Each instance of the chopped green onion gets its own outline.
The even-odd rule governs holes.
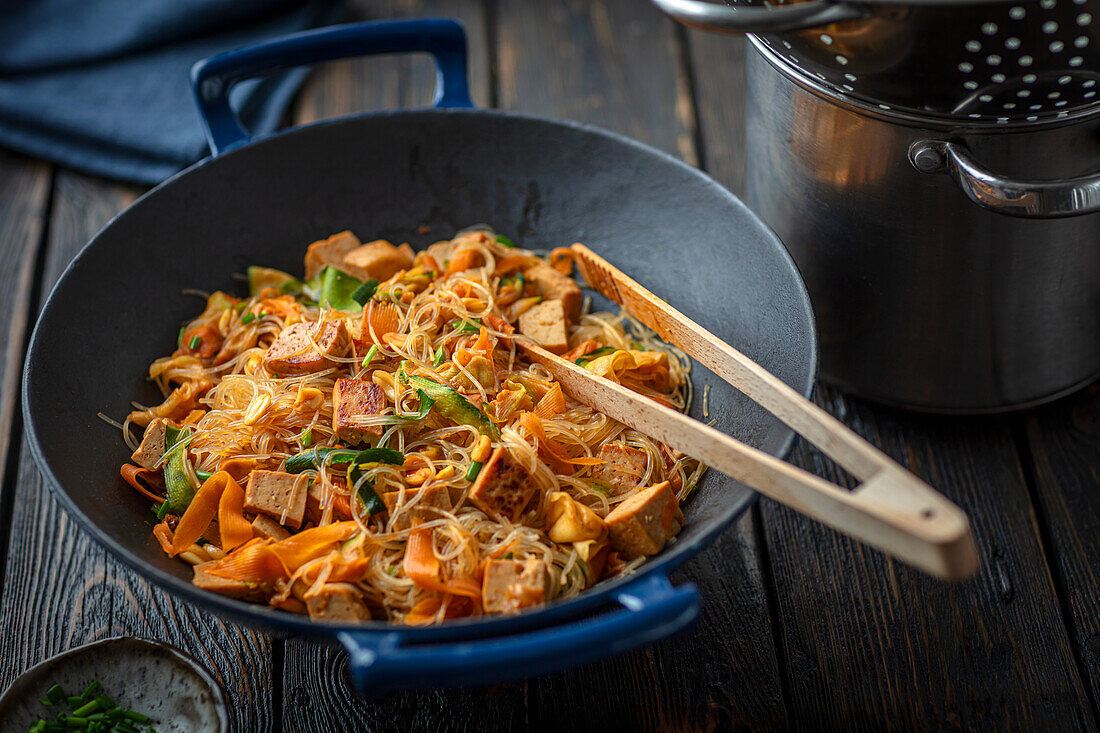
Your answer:
[[[472,482],[475,481],[484,463],[479,461],[473,461],[470,465],[465,477],[468,482]]]
[[[188,348],[191,350],[195,350],[201,343],[200,337],[196,335],[191,338],[189,342]]]
[[[195,469],[196,476],[201,483],[203,483],[213,475],[213,472],[202,471]]]
[[[433,366],[437,367],[443,364],[446,357],[444,349],[442,346],[440,346],[434,356],[433,362]]]
[[[456,319],[450,323],[456,332],[467,332],[476,333],[480,331],[481,319],[477,318],[469,320]]]
[[[514,248],[518,246],[516,243],[509,238],[503,235],[498,234],[496,237],[496,242],[505,246],[508,247]]]
[[[309,447],[312,443],[312,428],[306,428],[300,435],[300,442],[303,447]]]
[[[156,515],[159,520],[163,520],[170,510],[170,502],[165,500],[156,511]]]
[[[55,684],[46,691],[46,696],[52,704],[59,704],[68,697],[60,685]]]
[[[82,718],[100,709],[100,704],[97,698],[77,708],[73,711],[72,715],[76,717]],[[83,698],[75,698],[78,702]],[[70,704],[72,704],[72,698],[70,698]]]
[[[371,278],[358,287],[351,295],[351,299],[363,306],[373,297],[380,283],[376,280]]]
[[[181,326],[178,333],[177,340],[177,347],[182,346],[182,341],[185,329],[185,327]]]
[[[257,319],[256,318],[256,315],[250,312],[251,313],[247,313],[241,317],[240,322],[242,325],[246,325]]]
[[[366,369],[378,352],[378,348],[377,344],[373,344],[368,351],[362,363],[362,368]]]

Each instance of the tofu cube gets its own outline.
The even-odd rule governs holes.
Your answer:
[[[161,418],[155,418],[147,427],[141,442],[130,458],[132,462],[150,471],[157,471],[161,469],[158,465],[164,454],[167,446],[165,446],[167,421]]]
[[[470,500],[477,506],[491,516],[505,517],[514,522],[518,521],[525,508],[537,491],[537,487],[528,470],[504,447],[498,447],[481,469],[469,493]]]
[[[433,486],[422,489],[405,491],[405,499],[400,515],[394,525],[395,531],[402,531],[423,522],[437,519],[441,516],[430,508],[432,507],[450,511],[453,506],[448,489],[443,486]],[[384,492],[381,498],[392,517],[397,507],[400,491]]]
[[[399,271],[411,269],[416,255],[408,243],[396,247],[386,240],[376,240],[356,248],[345,254],[340,268],[364,280],[372,278],[381,282],[386,281]]]
[[[682,527],[683,515],[679,508],[678,501],[668,482],[664,481],[649,487],[641,489],[616,506],[604,519],[609,531],[611,545],[625,560],[658,553],[669,539],[679,533]]]
[[[264,514],[257,514],[251,524],[254,537],[279,541],[283,540],[291,536],[287,530],[270,517]]]
[[[345,585],[328,583],[322,586],[318,594],[306,597],[306,605],[310,617],[315,620],[340,621],[363,621],[372,619],[369,608],[359,595],[351,588]]]
[[[264,355],[264,366],[275,375],[283,376],[313,373],[336,366],[336,362],[328,357],[343,358],[350,350],[350,337],[343,319],[315,324],[300,322],[285,328]]]
[[[549,574],[544,562],[535,558],[529,558],[524,561],[506,559],[490,560],[486,565],[483,581],[482,596],[484,610],[488,613],[514,613],[526,608],[541,604],[547,599],[549,584]]]
[[[522,334],[530,338],[544,348],[556,354],[563,354],[568,348],[565,311],[561,300],[547,300],[535,305],[521,315],[518,320],[519,330]]]
[[[296,529],[300,528],[304,517],[307,500],[309,478],[305,475],[296,475],[277,471],[255,470],[250,473],[245,493],[244,510],[267,515],[285,527]]]
[[[225,578],[210,574],[205,569],[215,561],[203,563],[193,567],[193,586],[241,600],[262,601],[266,599],[267,595],[266,590],[261,584]]]
[[[613,496],[639,487],[647,465],[647,456],[646,451],[618,442],[602,445],[598,457],[607,463],[593,467],[590,474],[592,479],[610,487]]]
[[[364,441],[369,436],[381,437],[384,425],[355,426],[355,417],[380,415],[387,404],[384,390],[379,386],[364,380],[339,378],[333,388],[333,428],[338,438],[344,441],[355,443]]]
[[[340,269],[346,255],[362,245],[360,241],[351,231],[344,231],[333,235],[324,240],[320,240],[309,245],[305,258],[305,273],[307,281],[317,275],[325,266],[330,265]]]
[[[561,300],[566,318],[571,324],[579,320],[583,299],[580,288],[572,278],[558,271],[543,262],[525,271],[525,277],[528,282],[534,284],[539,294],[546,300]]]
[[[332,519],[339,521],[352,519],[346,512],[348,508],[348,502],[344,497],[337,494],[337,487],[345,493],[346,489],[342,483],[337,484],[331,489],[327,489],[318,481],[312,481],[309,486],[307,493],[307,500],[305,516],[306,521],[319,524],[327,507],[332,506]]]

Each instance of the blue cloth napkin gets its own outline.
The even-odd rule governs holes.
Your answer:
[[[215,54],[337,19],[342,10],[340,0],[2,0],[0,12],[0,144],[83,171],[141,183],[154,184],[200,159],[208,152],[187,76],[193,62]],[[237,85],[230,98],[247,128],[259,135],[273,131],[307,71],[295,70]]]

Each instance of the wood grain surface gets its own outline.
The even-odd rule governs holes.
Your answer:
[[[820,389],[818,403],[968,511],[985,565],[977,579],[954,585],[931,580],[767,500],[675,575],[674,582],[698,584],[704,612],[695,632],[625,656],[552,676],[487,688],[401,695],[371,703],[354,696],[346,683],[346,654],[314,640],[274,640],[174,600],[116,563],[78,530],[44,487],[21,438],[15,398],[26,333],[40,299],[79,247],[137,191],[0,152],[0,322],[5,329],[0,364],[0,446],[7,470],[0,510],[0,541],[6,550],[0,612],[0,687],[44,657],[89,640],[122,633],[165,639],[187,650],[216,672],[227,690],[236,730],[661,730],[1096,729],[1100,675],[1100,388],[1019,418],[935,419],[899,413]],[[646,0],[355,0],[351,19],[444,15],[462,20],[470,37],[472,94],[477,104],[587,122],[625,133],[701,166],[738,193],[743,189],[743,40],[683,30],[661,16]],[[287,119],[300,124],[330,116],[429,104],[435,76],[429,59],[417,56],[372,58],[327,64],[316,71]],[[790,459],[810,471],[850,487],[850,478],[805,444]]]
[[[823,388],[823,406],[969,512],[984,566],[973,580],[952,584],[935,581],[769,501],[761,502],[778,598],[787,676],[791,681],[791,716],[796,726],[876,730],[881,728],[932,729],[949,725],[965,729],[1085,730],[1094,726],[1073,657],[1037,530],[1026,483],[1010,430],[1003,420],[924,418],[873,408]],[[802,445],[795,460],[841,481],[846,478],[817,452]]]
[[[1026,420],[1025,462],[1033,472],[1037,494],[1038,526],[1047,548],[1058,594],[1063,603],[1063,614],[1068,619],[1070,636],[1079,668],[1089,689],[1094,720],[1100,719],[1100,612],[1100,510],[1100,387],[1094,386],[1084,392],[1036,412]]]
[[[66,649],[110,636],[127,635],[160,639],[186,650],[215,674],[226,690],[233,719],[241,730],[267,730],[272,728],[270,642],[263,636],[227,622],[169,596],[111,558],[107,552],[76,527],[45,486],[25,444],[19,458],[3,596],[0,600],[0,688],[5,687],[24,669]],[[133,201],[137,191],[64,171],[55,177],[42,291],[45,295],[77,251],[114,215]],[[126,297],[122,294],[104,294],[110,297]]]

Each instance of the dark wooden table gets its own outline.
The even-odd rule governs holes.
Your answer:
[[[25,346],[41,300],[80,246],[141,191],[0,151],[0,443],[2,490],[0,511],[0,689],[30,665],[67,648],[110,635],[129,634],[165,639],[189,651],[216,672],[228,695],[239,730],[488,730],[528,727],[574,730],[779,728],[1096,730],[1100,700],[1100,391],[1095,387],[1028,414],[996,418],[944,419],[895,412],[820,388],[819,403],[962,506],[970,516],[985,564],[979,576],[955,586],[936,582],[766,499],[679,574],[701,588],[706,608],[696,632],[616,659],[545,678],[481,689],[411,694],[367,704],[345,687],[343,652],[307,641],[277,639],[234,625],[172,598],[120,565],[75,527],[44,486],[22,438],[17,392]],[[644,0],[396,0],[357,4],[359,18],[442,15],[459,18],[470,33],[472,90],[478,104],[594,123],[630,135],[700,166],[736,192],[743,188],[742,41],[685,31],[661,16]],[[430,62],[419,58],[382,58],[329,64],[317,70],[299,97],[290,120],[296,123],[355,112],[428,104],[433,78]],[[848,478],[813,448],[802,444],[791,457],[795,463],[843,484]]]

